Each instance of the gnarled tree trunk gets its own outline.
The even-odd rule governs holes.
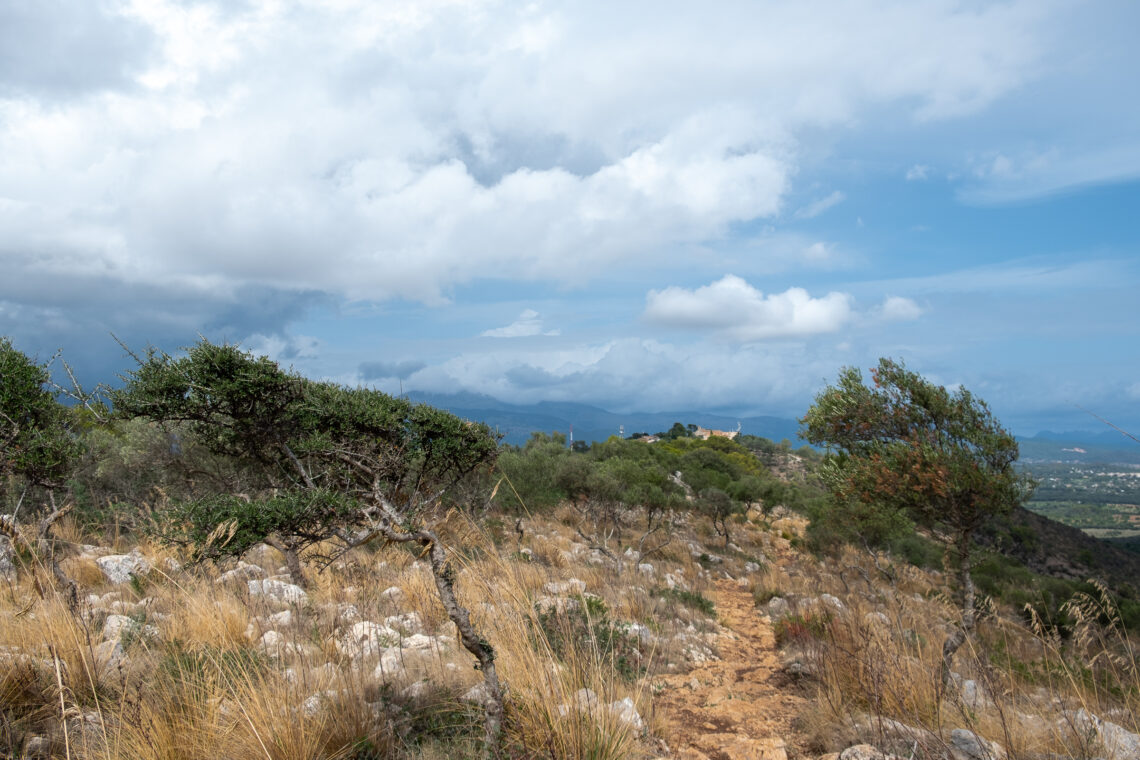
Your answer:
[[[963,533],[957,539],[957,549],[959,562],[958,571],[959,588],[962,592],[962,606],[960,623],[944,642],[942,651],[941,680],[943,687],[949,689],[952,685],[951,677],[953,657],[973,632],[976,622],[976,593],[970,570],[970,533]]]
[[[296,547],[279,539],[275,536],[267,536],[264,542],[281,552],[285,560],[291,578],[294,584],[304,589],[309,587],[308,579],[301,564]]]
[[[498,758],[503,716],[503,693],[496,671],[494,650],[488,641],[477,634],[471,622],[468,610],[459,603],[454,587],[455,575],[453,569],[447,560],[446,551],[437,534],[432,530],[401,531],[394,527],[399,514],[393,506],[385,500],[380,500],[382,514],[376,531],[388,540],[398,543],[416,542],[425,547],[429,554],[432,571],[439,597],[451,621],[457,626],[463,646],[477,659],[479,671],[483,672],[486,755],[493,758]]]

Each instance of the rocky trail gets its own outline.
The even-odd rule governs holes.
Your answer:
[[[713,596],[720,622],[727,629],[718,640],[719,660],[696,665],[689,673],[668,676],[658,679],[661,689],[653,703],[671,756],[683,760],[785,760],[787,756],[786,740],[792,735],[792,720],[805,701],[782,686],[781,666],[770,622],[755,607],[748,589],[729,579],[717,580]]]

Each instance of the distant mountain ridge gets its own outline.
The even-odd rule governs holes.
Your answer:
[[[1023,463],[1042,462],[1059,462],[1115,464],[1140,464],[1140,444],[1116,431],[1108,431],[1093,433],[1081,431],[1056,432],[1044,430],[1031,438],[1019,438],[1020,458]]]
[[[615,413],[589,404],[546,401],[528,405],[513,404],[490,397],[467,392],[447,394],[412,392],[406,395],[412,400],[445,409],[458,416],[486,423],[503,435],[504,442],[516,445],[524,444],[534,432],[560,432],[568,435],[573,425],[574,441],[603,441],[623,430],[626,437],[638,432],[654,433],[668,430],[675,422],[725,430],[736,430],[739,423],[741,433],[760,436],[776,441],[788,439],[795,447],[804,443],[797,438],[799,424],[796,420],[772,416],[739,417],[689,410],[676,411]]]

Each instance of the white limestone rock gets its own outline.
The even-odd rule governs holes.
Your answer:
[[[299,586],[279,580],[269,579],[261,580],[251,580],[247,582],[249,594],[254,597],[264,597],[275,602],[287,604],[299,604],[308,600],[308,594]]]
[[[461,697],[461,701],[472,703],[481,706],[486,706],[490,699],[490,693],[484,681],[479,683],[470,689]]]
[[[631,638],[636,639],[643,646],[649,646],[653,644],[655,637],[651,629],[644,625],[636,622],[632,622],[625,625],[626,634]]]
[[[534,607],[540,614],[561,613],[577,610],[581,603],[576,599],[558,596],[553,597],[547,596],[539,598],[535,602]]]
[[[95,645],[93,649],[96,670],[103,677],[107,677],[121,670],[125,670],[130,665],[130,659],[121,644],[116,640],[108,640]]]
[[[429,682],[425,680],[419,680],[409,685],[401,690],[400,694],[402,698],[411,702],[420,702],[429,696],[431,692],[431,687]]]
[[[337,611],[337,621],[343,625],[346,624],[351,624],[362,620],[362,616],[358,608],[353,604],[338,604]]]
[[[5,535],[0,535],[0,579],[8,581],[14,581],[16,577],[16,570],[14,550],[9,537]]]
[[[781,597],[774,597],[768,601],[767,607],[769,616],[773,621],[788,615],[790,613],[791,607],[788,601]]]
[[[547,594],[556,595],[581,594],[585,592],[586,588],[585,582],[576,578],[571,578],[565,581],[546,583],[543,588]]]
[[[423,630],[423,624],[422,619],[418,612],[413,611],[406,613],[386,617],[383,624],[406,635],[421,633]]]
[[[106,579],[111,583],[118,585],[130,582],[132,575],[141,577],[146,575],[152,568],[149,563],[136,548],[126,555],[110,555],[99,557],[95,560]]]
[[[240,562],[236,567],[220,575],[214,583],[221,585],[233,583],[242,583],[252,580],[265,578],[267,574],[263,568],[255,564]]]
[[[836,612],[843,613],[846,609],[846,608],[842,601],[830,594],[824,593],[819,597],[819,601],[824,605],[831,608]]]
[[[1134,760],[1140,757],[1140,735],[1131,732],[1119,725],[1105,720],[1081,708],[1071,715],[1075,727],[1086,736],[1092,735],[1099,738],[1104,747],[1107,760]],[[1063,718],[1059,722],[1063,728],[1067,720]]]
[[[141,623],[134,619],[118,614],[113,614],[108,616],[104,622],[102,633],[102,637],[104,641],[120,642],[124,635],[137,639],[157,639],[160,631],[154,626]]]
[[[292,625],[293,621],[293,611],[290,609],[286,609],[272,614],[267,617],[266,622],[269,625],[276,628],[286,628]]]
[[[385,625],[371,621],[361,621],[352,625],[349,629],[336,643],[337,650],[344,656],[354,660],[380,657],[385,651],[399,643],[400,639],[399,632]]]
[[[631,697],[626,697],[609,704],[609,710],[617,719],[626,724],[636,731],[640,732],[644,729],[645,725]]]

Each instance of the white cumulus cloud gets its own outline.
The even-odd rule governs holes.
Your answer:
[[[913,300],[906,297],[888,296],[877,310],[878,316],[885,321],[908,321],[916,319],[922,315],[924,310]]]
[[[559,330],[553,330],[545,331],[539,313],[528,308],[522,312],[516,320],[507,326],[486,330],[479,334],[483,337],[504,338],[530,337],[539,335],[550,336],[558,336]]]
[[[647,321],[665,326],[711,330],[732,340],[744,342],[780,338],[802,337],[837,331],[853,318],[853,298],[848,294],[833,292],[821,297],[812,297],[805,289],[793,287],[781,293],[766,295],[736,275],[727,275],[714,283],[691,290],[679,287],[670,287],[660,291],[650,291],[647,296],[644,317]]]
[[[765,294],[740,277],[730,274],[708,285],[690,289],[675,286],[648,292],[643,318],[650,323],[663,326],[707,331],[731,341],[741,343],[784,338],[800,338],[839,331],[848,325],[915,320],[925,311],[912,299],[890,295],[878,306],[862,312],[856,309],[855,299],[849,294],[835,291],[816,297],[803,288],[793,287],[781,293]]]
[[[454,289],[495,271],[517,280],[580,284],[615,266],[653,263],[729,237],[735,225],[778,215],[796,175],[804,132],[850,124],[866,111],[896,107],[917,121],[975,113],[1030,78],[1042,51],[1035,35],[1041,4],[1024,0],[987,7],[863,0],[838,7],[819,0],[784,5],[740,2],[707,7],[674,4],[651,13],[614,3],[302,3],[209,3],[58,0],[28,7],[0,40],[18,35],[0,69],[0,258],[7,272],[0,296],[36,303],[19,281],[64,275],[104,277],[132,285],[222,291],[246,287],[315,291],[353,300],[409,299],[444,304]],[[84,35],[68,42],[60,18],[84,18]],[[69,49],[67,66],[43,65],[43,50]],[[803,211],[813,216],[842,199],[834,192]]]

